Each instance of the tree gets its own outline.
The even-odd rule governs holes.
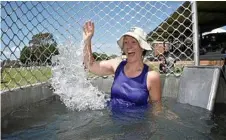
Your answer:
[[[30,58],[31,58],[32,53],[30,48],[26,46],[22,49],[20,56],[20,60],[22,63],[27,65],[30,61],[31,62]]]
[[[29,46],[35,47],[40,46],[45,46],[49,44],[51,44],[55,46],[57,46],[57,44],[51,33],[39,33],[35,35],[31,38],[33,39],[29,41]]]
[[[110,58],[108,55],[103,53],[104,54],[101,53],[93,52],[93,56],[96,61],[107,60],[111,59]]]
[[[1,83],[4,83],[5,82],[3,78],[4,74],[3,76],[3,73],[5,69],[6,60],[3,60],[1,63]],[[1,52],[2,54],[2,51]]]
[[[50,65],[52,64],[51,60],[52,56],[60,54],[57,48],[57,44],[51,33],[39,33],[35,35],[34,35],[30,41],[29,42],[29,47],[26,46],[22,49],[20,57],[20,60],[22,63],[27,65],[31,63],[36,63],[36,65],[48,64]]]

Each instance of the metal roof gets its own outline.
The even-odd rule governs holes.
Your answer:
[[[222,26],[226,25],[226,1],[199,1],[197,2],[198,16],[198,23],[200,27],[201,32],[206,32]]]
[[[192,34],[192,16],[191,5],[192,3],[186,1],[169,17],[162,22],[161,24],[148,34],[148,40],[164,40],[164,39],[169,37],[170,36],[177,37],[181,35],[183,33],[186,37],[190,37]],[[226,1],[198,1],[197,4],[198,18],[199,30],[202,32],[206,32],[219,27],[226,25]]]

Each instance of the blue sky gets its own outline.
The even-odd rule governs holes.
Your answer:
[[[165,19],[177,9],[182,2],[174,1],[175,2],[159,1],[158,2],[152,1],[140,2],[142,1],[132,2],[127,1],[123,2],[108,2],[110,1],[104,2],[78,2],[80,1],[72,2],[56,2],[52,1],[46,2],[1,2],[1,30],[2,34],[1,49],[7,58],[14,59],[19,56],[21,49],[26,45],[28,45],[28,41],[32,38],[32,35],[42,32],[49,32],[53,34],[58,44],[67,44],[67,42],[73,42],[74,47],[80,47],[80,42],[82,39],[82,25],[88,20],[94,21],[95,25],[95,34],[93,40],[93,51],[103,52],[109,54],[113,54],[120,55],[120,50],[116,43],[117,39],[132,26],[142,27],[147,33],[151,31],[155,28]],[[10,52],[9,47],[15,55],[15,56]],[[5,59],[5,57],[1,55],[1,59]]]

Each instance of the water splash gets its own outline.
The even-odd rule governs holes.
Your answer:
[[[59,51],[60,54],[54,57],[53,56],[52,62],[56,64],[56,65],[52,67],[52,73],[51,84],[54,89],[54,93],[60,96],[61,101],[70,109],[73,110],[78,110],[78,111],[90,109],[94,110],[99,109],[103,109],[106,105],[106,94],[101,92],[95,87],[91,84],[91,81],[87,79],[88,76],[86,70],[85,72],[84,67],[82,63],[83,59],[83,44],[80,45],[82,47],[78,47],[79,45],[74,45],[74,43],[70,42],[65,45],[58,45]]]

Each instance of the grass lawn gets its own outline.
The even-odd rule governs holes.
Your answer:
[[[5,68],[3,72],[3,76],[1,81],[2,81],[0,89],[3,90],[13,89],[22,86],[29,85],[37,83],[44,82],[48,81],[49,78],[51,78],[52,74],[51,68],[49,67],[42,67],[40,68],[36,67],[32,69],[30,68]],[[88,77],[93,78],[91,77],[96,77],[96,75],[89,72]]]
[[[47,67],[43,67],[39,68],[35,67],[37,68],[8,68],[4,69],[1,81],[2,81],[1,86],[1,90],[7,90],[8,88],[11,89],[18,87],[32,84],[36,83],[43,82],[47,81],[51,76],[51,68]]]
[[[22,67],[24,68],[5,68],[3,72],[2,82],[1,85],[0,89],[2,90],[13,89],[22,86],[29,85],[42,82],[46,82],[49,78],[51,78],[52,73],[51,72],[51,68],[49,67],[43,67],[37,68],[39,67],[31,68],[26,68]],[[160,64],[150,63],[148,64],[152,69],[153,70],[158,71],[158,65]],[[92,78],[97,76],[89,72],[88,77]],[[181,67],[180,65],[179,68]],[[177,65],[176,67],[178,67]],[[180,72],[182,72],[181,70]]]

